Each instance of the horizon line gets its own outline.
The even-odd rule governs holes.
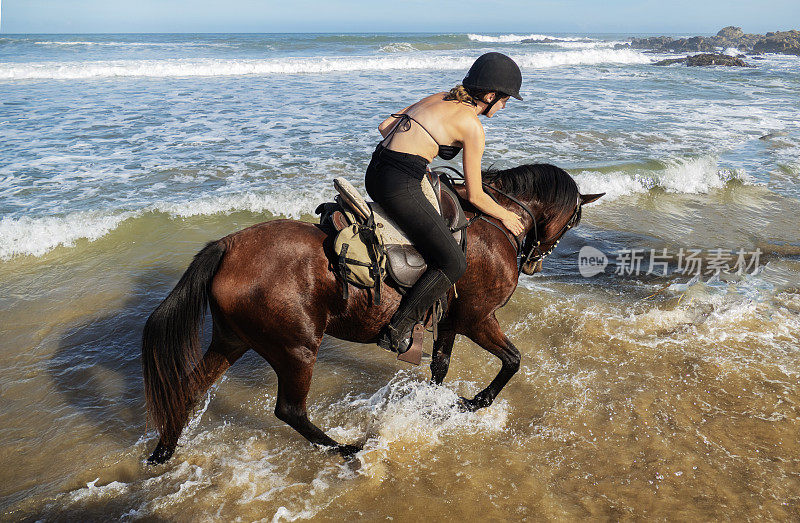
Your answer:
[[[265,31],[261,32],[243,31],[181,31],[171,32],[133,31],[117,32],[113,31],[105,32],[41,32],[7,33],[0,30],[0,34],[8,36],[29,35],[157,35],[225,34],[256,35],[323,34],[429,34],[523,34],[527,33],[554,34],[592,34],[601,35],[606,34],[610,35],[623,34],[650,34],[654,31],[565,31],[549,30],[545,31],[528,29],[522,30],[482,31],[465,29],[457,31],[280,31]],[[680,34],[690,33],[690,31],[659,32],[659,35]],[[698,35],[707,34],[715,34],[720,30],[708,32],[693,32]]]

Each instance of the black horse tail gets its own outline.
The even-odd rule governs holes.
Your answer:
[[[171,446],[175,445],[194,405],[198,391],[198,383],[193,371],[200,361],[200,347],[199,326],[204,318],[210,290],[210,284],[226,251],[226,245],[223,239],[207,244],[196,256],[176,286],[148,318],[143,331],[142,348],[142,359],[145,394],[148,414],[160,433],[162,443]]]

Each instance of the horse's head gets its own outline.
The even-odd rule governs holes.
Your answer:
[[[521,271],[527,275],[531,275],[541,271],[544,258],[551,253],[565,232],[579,224],[582,212],[582,205],[593,202],[602,197],[605,193],[585,195],[579,194],[577,198],[577,203],[571,215],[562,214],[559,219],[552,220],[545,225],[547,235],[545,239],[541,241],[541,245],[538,249],[538,255],[533,247],[532,231],[527,234],[525,242],[530,244],[526,247],[530,250],[525,250],[527,258],[521,267]],[[531,257],[527,255],[528,251],[532,253]],[[562,219],[567,216],[566,222]],[[563,221],[564,225],[560,225]]]
[[[583,205],[594,202],[606,193],[584,195],[580,194],[576,183],[566,171],[550,164],[528,164],[501,171],[490,171],[485,174],[485,178],[490,184],[515,197],[528,208],[535,218],[528,226],[522,244],[522,272],[529,275],[541,271],[543,259],[552,252],[564,234],[580,222]],[[520,209],[514,210],[519,214],[528,214]]]

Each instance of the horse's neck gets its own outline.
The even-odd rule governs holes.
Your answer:
[[[525,230],[524,234],[528,233],[533,224],[530,216],[515,203],[489,189],[496,200],[500,200],[499,204],[508,210],[515,213],[521,217],[525,226]],[[454,186],[455,191],[461,200],[462,207],[467,212],[479,212],[468,200],[467,196],[466,185],[462,184]],[[538,207],[527,202],[523,202],[534,214],[541,230],[546,224],[540,214]]]

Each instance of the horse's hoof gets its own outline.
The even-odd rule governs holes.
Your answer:
[[[339,445],[336,449],[339,454],[344,458],[348,460],[354,458],[355,454],[363,450],[363,446],[357,445]]]
[[[465,412],[473,412],[477,411],[480,407],[476,401],[468,399],[463,397],[459,397],[459,399],[456,404],[456,406],[460,411]]]
[[[148,464],[153,465],[163,464],[165,462],[170,459],[174,452],[174,447],[169,447],[159,442],[152,454],[147,460]]]

